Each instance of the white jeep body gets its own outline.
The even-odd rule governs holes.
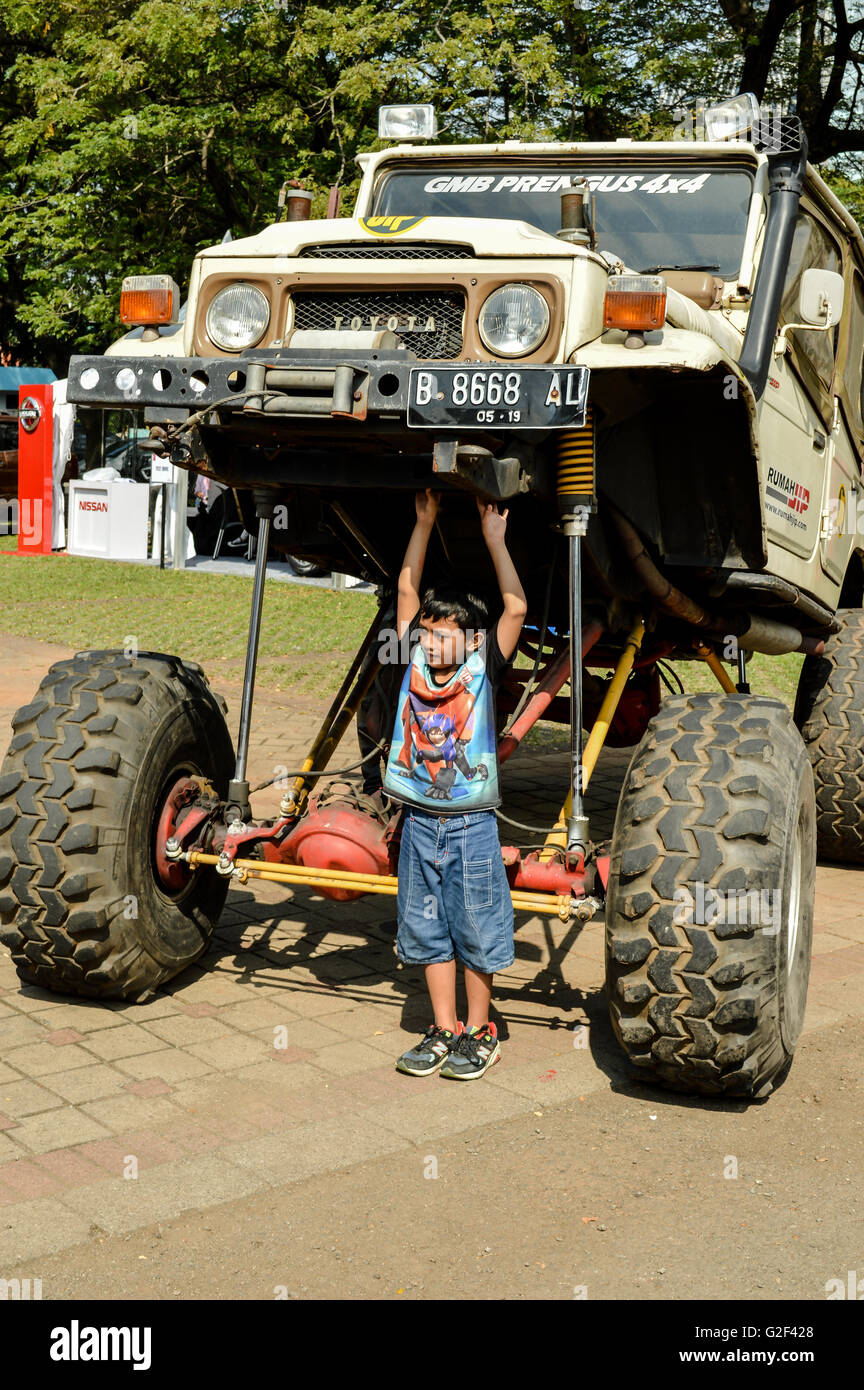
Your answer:
[[[353,343],[366,349],[376,333],[394,334],[403,360],[523,366],[576,364],[588,368],[598,416],[597,487],[627,513],[664,566],[693,568],[695,580],[714,570],[703,597],[735,568],[779,579],[832,614],[844,592],[861,595],[863,542],[857,527],[862,451],[861,353],[864,346],[864,243],[859,228],[812,167],[807,164],[781,310],[771,333],[796,320],[802,270],[830,263],[844,278],[844,311],[838,329],[790,329],[785,353],[769,348],[763,390],[740,366],[769,226],[770,156],[749,142],[616,142],[608,144],[405,145],[360,156],[363,176],[353,217],[274,223],[255,235],[204,249],[193,261],[184,323],[154,332],[135,329],[108,348],[108,359],[134,359],[135,385],[118,393],[104,359],[74,359],[73,398],[93,404],[145,404],[149,421],[176,420],[213,400],[215,390],[155,390],[147,363],[181,358],[186,379],[207,363],[268,359],[272,368],[313,351],[313,363],[339,359]],[[373,383],[356,424],[285,408],[275,424],[213,413],[185,464],[241,484],[243,476],[220,443],[230,435],[247,450],[284,444],[286,469],[246,469],[251,485],[327,485],[326,467],[291,470],[291,450],[318,461],[349,449],[358,456],[357,488],[375,488],[381,480],[371,460],[389,447],[393,459],[422,452],[420,439],[404,425],[405,373],[389,414]],[[532,286],[548,300],[551,325],[544,342],[517,362],[494,357],[476,329],[483,301],[493,287],[515,282]],[[634,350],[621,329],[604,329],[604,298],[611,273],[640,273],[649,268],[665,276],[667,289],[665,321]],[[207,336],[206,311],[219,289],[238,283],[259,288],[271,306],[266,331],[247,352],[228,353]],[[583,175],[594,190],[598,227],[596,245],[579,244],[555,234],[557,200],[575,175]],[[422,307],[438,294],[463,307],[454,349],[433,351],[437,320]],[[532,441],[552,457],[556,442],[548,430],[519,440],[518,492],[544,493],[529,460]],[[724,215],[717,274],[711,270],[711,229],[698,215],[709,194]],[[413,290],[420,296],[418,314],[387,314],[389,297]],[[485,442],[492,468],[517,435],[501,433]],[[721,179],[734,170],[734,209],[726,208]],[[81,389],[86,364],[98,366],[98,386]],[[383,313],[364,310],[370,291],[386,303]],[[416,469],[405,488],[422,483]],[[643,485],[650,467],[658,481]]]

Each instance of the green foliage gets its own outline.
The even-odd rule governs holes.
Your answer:
[[[832,191],[850,212],[864,232],[864,182],[847,177],[838,171],[823,170],[821,172]]]

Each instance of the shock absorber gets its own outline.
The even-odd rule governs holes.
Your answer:
[[[242,695],[234,777],[229,783],[226,804],[226,817],[231,825],[238,823],[245,828],[245,822],[251,819],[251,809],[249,803],[249,783],[246,776],[253,696],[257,662],[270,527],[275,508],[272,491],[256,488],[253,492],[259,524],[253,591]]]
[[[568,538],[569,554],[570,685],[571,689],[570,752],[570,813],[567,823],[567,852],[586,854],[588,845],[588,823],[583,804],[583,753],[582,730],[583,710],[581,645],[582,615],[581,542],[586,533],[589,515],[596,510],[594,422],[593,406],[588,402],[583,427],[560,432],[558,439],[557,470],[557,503],[563,531]]]
[[[559,510],[562,514],[587,508],[589,512],[596,510],[595,483],[594,412],[590,401],[586,407],[585,423],[582,428],[563,430],[558,434],[557,479],[557,494]]]

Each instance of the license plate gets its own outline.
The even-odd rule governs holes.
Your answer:
[[[506,429],[580,427],[584,425],[590,369],[580,366],[552,367],[436,367],[411,369],[407,422],[413,428]]]

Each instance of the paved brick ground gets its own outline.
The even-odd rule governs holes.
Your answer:
[[[404,1078],[393,1069],[394,1058],[429,1021],[420,970],[401,968],[394,954],[395,918],[393,900],[378,896],[338,905],[305,888],[263,884],[254,891],[233,891],[207,957],[148,1004],[94,1005],[21,986],[7,953],[0,950],[0,1276],[11,1263],[60,1250],[104,1232],[119,1233],[373,1157],[609,1086],[629,1074],[607,1026],[602,989],[602,923],[574,927],[517,913],[517,962],[497,978],[495,1008],[504,1047],[502,1061],[478,1087]],[[818,869],[816,942],[805,1034],[864,1011],[864,893],[856,870]],[[256,782],[305,752],[316,726],[311,710],[260,695],[254,724],[250,776]],[[529,824],[561,805],[567,769],[560,755],[522,755],[504,768],[505,813]],[[6,644],[0,704],[4,743],[12,710],[30,699],[50,661],[72,653],[37,642]],[[605,753],[591,788],[592,834],[608,836],[627,751]],[[353,732],[333,762],[343,765],[357,757]],[[256,800],[261,815],[274,811],[279,793],[267,792]],[[236,721],[239,691],[224,687]],[[517,844],[531,841],[531,832],[512,832]]]

